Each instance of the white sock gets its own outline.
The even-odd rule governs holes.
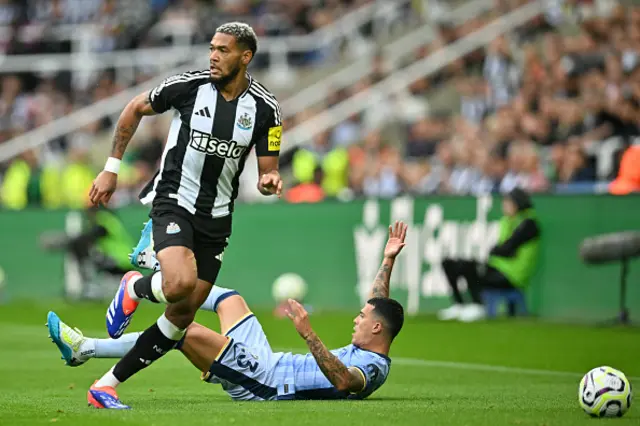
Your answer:
[[[136,332],[125,334],[118,339],[88,339],[80,346],[80,352],[89,351],[93,348],[93,354],[89,357],[96,358],[121,358],[132,349],[141,333]]]
[[[98,339],[88,338],[83,341],[78,349],[78,351],[82,357],[94,358],[96,357],[95,352],[95,341]]]
[[[121,383],[118,379],[117,380],[113,374],[114,367],[112,367],[103,377],[96,382],[94,386],[97,387],[111,387],[115,388]]]
[[[134,289],[134,285],[137,280],[143,277],[141,276],[136,276],[128,281],[126,289],[130,298],[136,301],[138,301],[143,300],[135,293]]]
[[[239,294],[234,290],[217,286],[213,286],[213,287],[209,295],[205,301],[201,306],[200,309],[208,311],[216,312],[219,303],[231,295],[235,295]]]
[[[156,272],[152,277],[151,281],[151,285],[152,293],[157,300],[161,303],[168,304],[168,302],[163,292],[162,285],[162,272]]]
[[[157,321],[157,324],[160,330],[167,338],[175,341],[179,341],[186,333],[186,329],[181,329],[173,324],[166,318],[165,314],[162,314]]]

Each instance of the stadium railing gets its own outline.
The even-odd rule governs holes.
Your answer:
[[[372,73],[371,64],[374,58],[373,51],[371,55],[362,56],[342,69],[314,83],[281,102],[281,108],[285,117],[291,117],[321,101],[332,91],[340,90],[353,84]],[[393,65],[406,58],[418,48],[432,41],[435,36],[432,23],[426,23],[384,46],[379,50],[387,64]],[[465,3],[447,14],[447,21],[454,25],[460,25],[469,19],[493,8],[493,0],[474,0]]]
[[[372,86],[301,123],[284,133],[283,153],[312,140],[315,136],[340,123],[347,117],[362,112],[371,105],[372,100],[377,95],[388,97],[394,93],[407,88],[418,79],[426,77],[438,71],[450,63],[479,48],[486,45],[499,36],[534,19],[543,12],[544,4],[540,1],[535,1],[522,6],[496,19],[483,27],[440,49],[420,60],[404,68],[393,73],[383,80]]]
[[[191,61],[193,57],[207,51],[209,45],[199,44],[189,46],[188,42],[195,30],[193,26],[182,23],[163,22],[155,25],[151,30],[173,36],[174,43],[171,47],[148,48],[97,53],[92,51],[92,40],[99,35],[100,27],[92,24],[54,26],[51,30],[52,36],[58,39],[71,41],[72,52],[67,54],[33,54],[0,56],[0,73],[74,71],[86,72],[113,68],[118,71],[119,76],[129,77],[132,70],[138,67],[155,67],[158,73],[168,66]],[[371,24],[373,40],[383,39],[389,35],[391,28],[401,16],[397,11],[401,8],[412,4],[412,0],[378,0],[364,5],[342,16],[338,20],[320,28],[309,35],[273,37],[261,37],[260,42],[260,51],[266,53],[269,58],[268,73],[280,75],[279,81],[291,81],[291,74],[288,58],[290,53],[312,52],[322,48],[337,50],[340,46],[358,43],[366,43],[363,35],[359,34],[359,29],[366,25]],[[9,27],[0,27],[0,33],[7,32]],[[206,66],[206,54],[201,65]],[[412,19],[419,20],[419,17],[411,16]]]

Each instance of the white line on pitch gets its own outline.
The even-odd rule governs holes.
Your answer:
[[[480,364],[456,362],[424,360],[420,359],[404,358],[392,358],[392,364],[413,366],[434,367],[468,370],[494,372],[500,372],[516,374],[524,374],[535,375],[552,376],[573,377],[578,378],[584,375],[580,373],[572,372],[524,368],[503,366]],[[630,380],[640,380],[640,377],[626,376]]]
[[[411,358],[392,357],[392,365],[400,365],[421,367],[425,367],[429,368],[434,367],[456,369],[473,371],[496,372],[516,374],[580,378],[585,374],[573,372],[559,371],[539,369],[533,369],[493,365],[469,363],[444,361],[427,360]],[[301,352],[300,348],[278,349],[282,351]],[[628,380],[640,381],[640,377],[627,376]]]

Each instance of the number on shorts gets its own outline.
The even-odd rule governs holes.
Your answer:
[[[236,353],[236,361],[238,366],[243,369],[249,369],[254,374],[258,367],[258,363],[256,360],[252,359],[252,355],[247,354],[244,348],[240,348],[240,354]],[[234,349],[235,352],[235,346]]]

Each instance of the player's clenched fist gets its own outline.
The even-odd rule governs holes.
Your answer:
[[[313,331],[308,317],[308,313],[300,303],[292,299],[288,299],[289,307],[286,311],[287,315],[293,322],[296,329],[302,338],[306,340],[306,339]]]
[[[94,181],[89,196],[90,200],[93,205],[97,205],[100,203],[106,205],[115,191],[117,183],[117,174],[105,170],[100,173]]]
[[[269,195],[276,194],[279,198],[281,195],[283,182],[278,172],[276,171],[272,171],[261,176],[258,183],[258,188],[260,192],[264,195]]]

